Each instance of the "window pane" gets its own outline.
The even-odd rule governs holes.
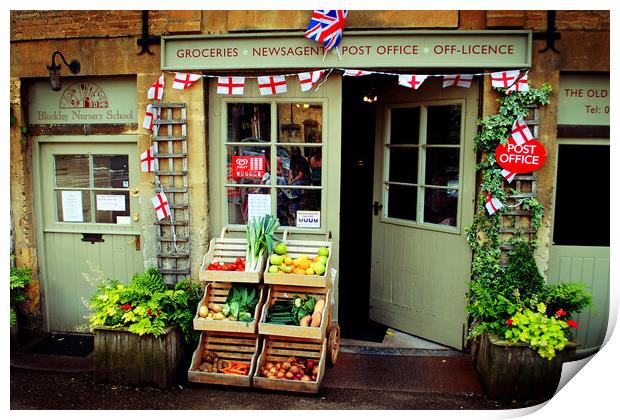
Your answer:
[[[127,220],[122,218],[120,221],[117,217],[130,216],[130,211],[129,192],[121,191],[95,191],[95,207],[96,205],[95,220],[96,223],[102,223],[123,224]]]
[[[278,138],[278,142],[285,143],[322,143],[322,104],[298,103],[283,103],[277,105],[278,113],[278,125],[279,129]]]
[[[416,221],[417,193],[417,187],[394,185],[389,185],[388,196],[388,217]]]
[[[228,121],[228,135],[227,142],[254,141],[270,142],[271,133],[271,115],[270,117],[271,108],[270,104],[260,104],[237,103],[233,104],[228,104],[228,111],[227,115]]]
[[[429,223],[453,226],[457,226],[456,225],[458,198],[458,190],[450,190],[426,188],[425,192],[424,213],[424,222]]]
[[[277,216],[281,226],[288,226],[297,227],[298,223],[297,219],[298,211],[306,211],[319,212],[318,215],[320,215],[321,203],[321,196],[322,190],[295,189],[283,188],[277,188]]]
[[[427,144],[460,144],[461,124],[461,105],[448,105],[446,106],[430,106],[427,110]]]
[[[419,144],[419,131],[420,109],[419,107],[414,107],[412,108],[395,108],[391,109],[390,133],[389,144]]]
[[[458,186],[459,180],[459,149],[449,148],[428,148],[426,151],[426,163],[425,184],[429,185],[448,186]]]
[[[56,186],[63,188],[86,188],[90,187],[89,182],[89,159],[87,155],[55,155],[55,172]]]
[[[129,188],[129,180],[128,155],[93,155],[93,162],[94,187],[99,188]]]
[[[228,218],[228,224],[247,224],[248,220],[248,214],[249,194],[270,194],[271,188],[267,187],[253,188],[255,187],[226,187],[227,198]]]
[[[79,191],[73,190],[65,191],[56,191],[57,215],[59,222],[66,222],[91,223],[91,208],[90,195],[89,191]]]
[[[227,163],[230,170],[230,175],[228,183],[239,184],[271,184],[269,168],[271,160],[271,150],[269,146],[227,146]]]
[[[313,185],[320,186],[322,181],[322,147],[277,146],[278,178],[277,185]]]
[[[554,230],[553,238],[556,245],[590,246],[610,246],[610,147],[605,145],[559,145]],[[583,193],[586,187],[587,193]]]
[[[390,155],[389,166],[389,181],[396,182],[417,183],[418,163],[418,156],[419,150],[416,148],[410,148],[394,147],[389,150]]]

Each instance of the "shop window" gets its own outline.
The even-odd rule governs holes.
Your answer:
[[[54,155],[55,190],[57,215],[57,222],[90,223],[110,223],[115,224],[122,223],[117,217],[129,217],[130,213],[129,186],[129,164],[127,155]]]
[[[307,211],[306,215],[320,214],[322,209],[325,173],[323,166],[323,105],[319,103],[275,102],[267,103],[227,103],[227,137],[225,143],[227,171],[225,190],[227,201],[227,225],[245,225],[258,207],[254,203],[260,203],[264,211],[267,207],[278,218],[281,226],[320,229],[319,225],[308,226],[298,220],[299,211]],[[272,130],[272,123],[278,128]]]
[[[555,245],[588,246],[609,246],[610,242],[610,150],[608,145],[590,145],[560,144],[558,150],[558,159],[553,240]]]
[[[460,104],[439,105],[408,106],[389,109],[387,138],[385,146],[386,160],[386,177],[384,181],[387,206],[386,212],[387,218],[432,225],[457,226],[460,184],[462,131],[462,108]]]

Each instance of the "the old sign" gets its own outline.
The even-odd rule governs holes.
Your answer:
[[[546,159],[546,151],[543,145],[537,140],[531,140],[520,145],[511,137],[506,144],[500,144],[496,149],[495,155],[497,163],[503,168],[511,172],[518,173],[530,173],[542,167]]]
[[[569,125],[610,125],[610,83],[609,74],[587,74],[583,75],[571,74],[562,74],[560,77],[560,88],[558,94],[558,124]]]

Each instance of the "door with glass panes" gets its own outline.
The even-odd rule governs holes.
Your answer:
[[[473,149],[473,139],[476,133],[477,89],[450,88],[441,90],[441,82],[431,81],[413,94],[405,89],[385,94],[387,100],[378,109],[374,191],[375,209],[373,217],[370,310],[371,319],[405,332],[458,349],[463,348],[463,338],[466,327],[465,296],[471,265],[471,252],[464,236],[464,228],[473,221],[474,208],[475,155]]]
[[[40,142],[40,176],[41,210],[43,222],[43,262],[41,270],[47,326],[50,331],[69,331],[82,330],[88,323],[88,310],[83,301],[93,294],[95,287],[82,273],[87,273],[91,279],[99,277],[115,279],[125,283],[136,273],[144,270],[143,256],[140,243],[139,200],[131,194],[131,188],[138,185],[138,160],[136,143],[116,143],[103,136],[90,136],[82,142],[60,143]]]

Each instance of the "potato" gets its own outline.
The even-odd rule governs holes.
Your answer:
[[[206,318],[209,312],[209,311],[207,307],[203,305],[199,307],[199,317]]]
[[[215,314],[214,313],[213,318],[215,320],[224,320],[226,318],[223,313],[220,312]]]
[[[207,316],[207,319],[214,319],[213,317],[213,313],[209,313]]]
[[[212,303],[209,303],[208,308],[209,309],[216,313],[222,312],[222,308],[223,309],[220,305]]]
[[[310,324],[311,319],[312,321],[312,316],[310,315],[306,315],[308,316],[304,316],[300,321],[300,324],[298,324],[302,327],[308,327]]]
[[[325,300],[323,299],[318,299],[315,304],[313,313],[322,312],[325,305]]]
[[[315,312],[312,316],[312,321],[311,319],[310,327],[320,327],[321,323],[321,316],[322,318],[321,312]]]

